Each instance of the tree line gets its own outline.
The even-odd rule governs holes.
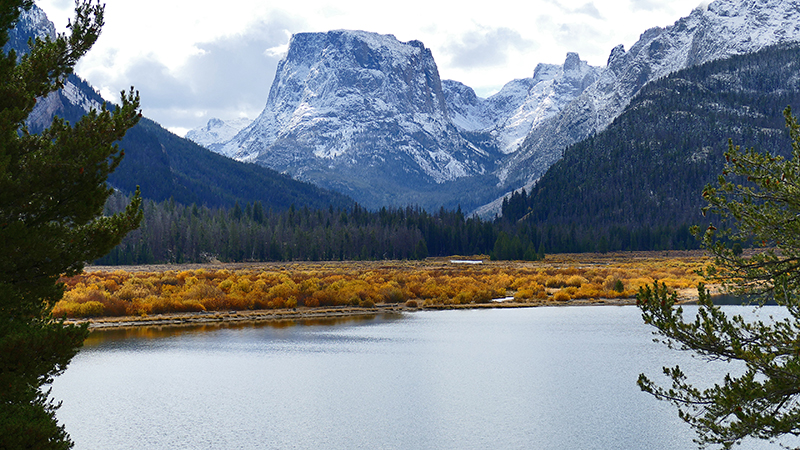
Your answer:
[[[541,258],[529,234],[505,223],[482,220],[476,217],[466,217],[459,207],[456,211],[442,209],[432,214],[418,207],[387,208],[371,211],[356,204],[349,208],[329,208],[317,209],[292,207],[282,212],[265,208],[259,201],[229,208],[179,204],[172,200],[158,202],[144,201],[144,219],[141,227],[131,233],[107,255],[94,262],[103,265],[205,262],[211,260],[230,261],[249,261],[421,259],[431,256],[472,255],[488,255],[496,259],[524,259],[533,260]],[[128,202],[126,195],[118,193],[109,201],[107,208],[110,213]]]

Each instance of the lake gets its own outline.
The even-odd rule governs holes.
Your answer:
[[[635,383],[640,372],[662,382],[661,366],[680,363],[686,372],[714,380],[730,368],[722,364],[711,365],[653,342],[652,329],[643,324],[637,307],[591,306],[418,312],[347,320],[186,328],[140,329],[94,332],[69,367],[53,384],[53,397],[64,402],[57,415],[76,443],[75,449],[593,449],[692,449],[694,433],[678,418],[674,407],[641,392]],[[758,442],[748,442],[747,449],[775,448]],[[753,308],[732,306],[730,311],[749,311]]]

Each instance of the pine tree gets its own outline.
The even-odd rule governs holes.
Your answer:
[[[37,100],[60,88],[76,63],[94,45],[103,24],[103,6],[81,0],[76,6],[76,15],[69,27],[70,33],[31,42],[30,52],[20,56],[13,51],[0,56],[0,412],[0,448],[19,448],[56,449],[71,448],[72,444],[63,428],[55,419],[55,407],[43,388],[62,372],[83,343],[87,333],[86,327],[70,326],[51,318],[52,305],[64,294],[58,279],[62,274],[72,275],[82,271],[84,262],[98,258],[113,248],[127,232],[137,227],[142,218],[138,193],[123,212],[109,217],[102,216],[104,204],[111,192],[105,181],[124,155],[113,143],[139,120],[138,93],[122,94],[121,107],[91,112],[73,126],[56,117],[49,129],[37,134],[30,134],[25,123]],[[32,8],[32,0],[9,0],[0,3],[0,48],[9,41],[9,33],[23,11]]]
[[[671,381],[671,388],[662,388],[642,374],[639,379],[641,389],[676,405],[682,418],[698,431],[697,443],[719,445],[727,449],[749,437],[771,440],[786,435],[800,435],[800,220],[800,126],[787,107],[785,115],[792,142],[792,156],[788,160],[752,149],[745,151],[730,144],[725,155],[727,162],[717,187],[707,186],[702,195],[709,204],[703,211],[717,213],[723,220],[696,233],[714,257],[714,262],[705,275],[712,280],[722,282],[740,295],[747,295],[758,303],[770,298],[787,310],[788,319],[751,323],[738,316],[728,317],[720,307],[714,305],[701,284],[698,316],[691,322],[683,321],[682,308],[674,306],[676,297],[662,284],[640,291],[638,298],[645,322],[652,324],[674,347],[689,350],[708,360],[737,361],[743,363],[745,370],[741,376],[729,375],[709,389],[695,388],[679,367],[663,369]],[[754,253],[741,251],[752,243],[762,246],[764,250]]]

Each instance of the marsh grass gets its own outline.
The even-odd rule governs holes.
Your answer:
[[[54,306],[54,316],[73,318],[135,316],[183,312],[236,311],[305,308],[353,307],[372,308],[376,305],[397,304],[415,308],[429,308],[475,306],[491,303],[493,299],[512,297],[516,303],[531,304],[562,303],[572,300],[633,298],[640,287],[658,280],[672,289],[695,287],[702,278],[695,273],[708,262],[703,256],[656,257],[619,254],[615,255],[556,255],[539,262],[488,262],[472,265],[454,265],[447,260],[307,263],[263,263],[174,267],[136,267],[129,270],[96,267],[76,276],[62,279],[66,289],[64,297]]]

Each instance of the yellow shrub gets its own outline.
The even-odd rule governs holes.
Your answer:
[[[567,284],[566,278],[561,274],[549,277],[545,280],[544,285],[549,288],[561,288],[566,286]]]
[[[228,293],[229,293],[234,286],[235,282],[233,279],[233,277],[229,277],[218,284],[218,288],[222,290],[223,292]]]
[[[193,276],[193,271],[189,270],[185,270],[187,271],[181,271],[176,274],[176,278],[181,281],[185,283],[187,279]]]
[[[491,283],[495,289],[506,289],[510,288],[513,283],[515,282],[515,278],[511,275],[504,272],[492,277]]]
[[[571,298],[569,294],[563,290],[558,290],[553,296],[553,300],[561,302],[570,300]]]
[[[225,297],[225,293],[217,287],[206,283],[199,283],[189,287],[189,288],[183,291],[181,295],[182,299],[187,300],[196,300],[201,301],[209,299],[221,299]]]
[[[157,293],[157,290],[151,282],[133,277],[125,281],[124,283],[114,294],[118,299],[126,301],[132,301],[136,299],[142,299]]]
[[[582,276],[578,275],[571,275],[565,282],[566,286],[579,287],[584,284],[588,284],[588,280]]]
[[[269,289],[268,293],[268,297],[272,298],[281,297],[287,299],[290,297],[295,297],[299,294],[299,290],[297,284],[289,279]]]
[[[533,289],[529,288],[524,288],[517,291],[514,296],[515,300],[525,300],[533,298],[536,293]]]
[[[103,315],[105,307],[101,302],[97,301],[88,301],[80,304],[76,304],[75,308],[73,311],[74,317],[98,317]]]
[[[250,292],[252,285],[249,279],[245,278],[240,278],[236,285],[236,289],[245,293]]]

